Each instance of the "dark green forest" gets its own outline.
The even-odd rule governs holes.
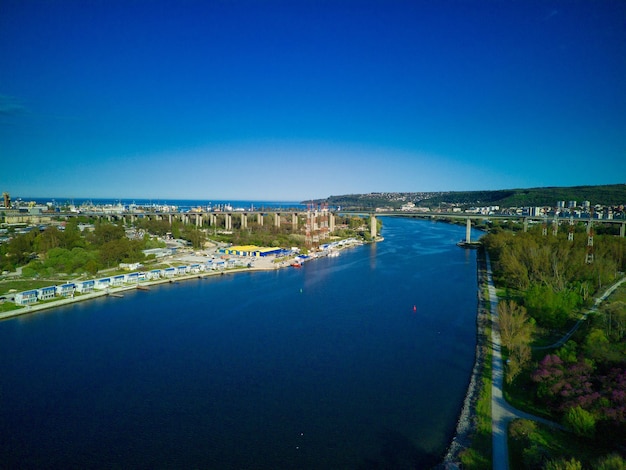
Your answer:
[[[419,206],[432,208],[445,207],[449,205],[471,206],[478,205],[484,206],[495,205],[502,207],[519,207],[528,206],[555,207],[557,201],[590,201],[591,205],[617,206],[626,204],[626,184],[562,187],[543,187],[539,188],[469,191],[421,192],[394,192],[342,195],[330,197],[316,202],[324,202],[332,206],[340,206],[346,210],[366,210],[381,207],[399,208],[407,202],[412,202]]]

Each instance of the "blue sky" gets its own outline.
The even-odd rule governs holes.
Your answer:
[[[237,0],[203,1],[58,1],[2,0],[0,7],[0,189],[16,197],[72,197],[297,200],[376,191],[436,191],[626,183],[626,7],[626,1],[515,1],[501,0],[459,1]]]

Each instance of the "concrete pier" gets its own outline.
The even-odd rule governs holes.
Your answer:
[[[466,225],[466,238],[465,240],[467,244],[470,244],[471,242],[471,219],[469,218],[467,218]]]
[[[248,225],[247,222],[247,214],[245,213],[241,213],[241,229],[246,229]]]
[[[370,234],[373,240],[377,237],[377,221],[376,216],[372,214],[370,217]]]

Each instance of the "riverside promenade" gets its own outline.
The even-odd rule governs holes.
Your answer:
[[[110,287],[106,289],[98,290],[83,294],[77,294],[71,297],[65,297],[39,303],[0,313],[0,321],[6,319],[28,314],[39,312],[79,302],[91,300],[105,296],[122,297],[124,292],[138,290],[147,290],[151,286],[155,286],[161,284],[174,283],[192,279],[200,279],[208,277],[233,274],[242,272],[265,271],[277,269],[288,266],[290,266],[291,261],[284,261],[275,263],[273,259],[267,258],[259,258],[255,260],[255,265],[251,267],[244,267],[225,270],[208,271],[197,273],[180,275],[173,278],[164,278],[140,282],[122,286]]]

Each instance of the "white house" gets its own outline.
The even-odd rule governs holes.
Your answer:
[[[132,272],[134,273],[131,273],[124,275],[124,279],[125,283],[137,283],[139,279],[138,273],[136,272]]]
[[[95,281],[95,289],[101,290],[109,288],[111,285],[111,278],[103,278]]]
[[[46,287],[38,289],[37,290],[37,296],[38,300],[47,300],[55,298],[56,294],[56,287],[54,286],[49,286],[51,287]]]
[[[66,296],[71,295],[73,294],[76,287],[76,285],[72,283],[68,283],[60,286],[56,286],[56,294],[60,296]]]
[[[95,281],[93,280],[89,280],[87,281],[79,282],[76,287],[76,290],[81,293],[86,293],[91,292],[94,290],[95,286]]]
[[[20,292],[15,295],[15,303],[19,305],[27,305],[32,304],[37,302],[37,290],[30,290],[28,291]]]

